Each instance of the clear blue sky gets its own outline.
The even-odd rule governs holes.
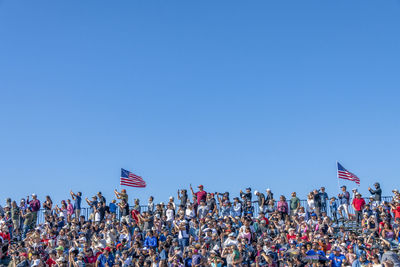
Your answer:
[[[263,191],[269,187],[277,194],[295,191],[302,197],[313,188],[326,184],[329,193],[337,192],[336,159],[361,178],[361,193],[376,181],[383,183],[384,194],[389,194],[391,188],[399,186],[400,116],[400,0],[325,1],[317,0],[256,1],[202,1],[76,0],[62,1],[0,0],[0,142],[0,204],[8,196],[18,199],[35,191],[41,200],[48,193],[57,201],[67,198],[70,189],[83,192],[86,198],[101,189],[110,200],[114,188],[119,188],[120,167],[125,168],[143,176],[149,185],[146,189],[128,189],[131,199],[137,197],[146,202],[149,195],[154,195],[157,202],[164,201],[178,189],[202,183],[207,191],[230,191],[234,194],[247,186]]]

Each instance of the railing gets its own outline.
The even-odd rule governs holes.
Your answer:
[[[87,221],[89,217],[91,212],[91,208],[87,207],[83,208],[81,208],[81,216],[84,216]],[[40,211],[39,209],[37,223],[43,223],[45,220],[45,211],[46,210],[42,209]],[[258,216],[259,212],[259,208],[258,203],[257,201],[253,201],[252,204],[254,211],[254,217]],[[382,196],[382,201],[392,202],[392,197],[390,196]],[[332,216],[332,213],[329,206],[329,201],[327,201],[327,205],[326,209],[328,216]],[[300,205],[306,209],[307,207],[307,200],[300,200]],[[352,206],[350,204],[349,207],[349,212],[350,214],[354,214],[355,212]],[[146,211],[147,211],[147,205],[141,205],[141,212]],[[119,209],[117,209],[117,218],[119,218]],[[365,199],[367,204],[369,203],[369,199]],[[134,206],[130,206],[131,209]]]

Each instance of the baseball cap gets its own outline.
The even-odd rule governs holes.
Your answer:
[[[198,188],[203,188],[203,185],[199,184],[201,185],[198,185]]]
[[[254,195],[257,195],[258,193],[258,191],[256,189],[254,192]]]

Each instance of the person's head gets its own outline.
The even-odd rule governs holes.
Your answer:
[[[291,196],[292,194],[292,197],[296,197],[296,192],[292,192]]]
[[[325,187],[321,187],[320,190],[321,192],[325,192]]]
[[[340,247],[336,247],[335,246],[334,251],[335,256],[339,256],[341,254],[341,250]]]
[[[347,188],[346,187],[344,184],[342,187],[341,185],[341,189],[344,193],[345,192]]]
[[[286,200],[285,196],[281,195],[280,197],[280,201],[286,201]]]
[[[361,193],[357,192],[359,193],[356,193],[356,198],[360,199],[361,197]]]
[[[104,248],[103,252],[107,257],[111,252],[111,248],[107,246],[107,247]]]
[[[149,202],[153,202],[154,198],[155,197],[151,196],[149,198]]]
[[[380,186],[380,185],[377,181],[374,185],[374,186],[377,190]]]
[[[37,195],[34,193],[33,192],[32,197],[35,201],[37,199]]]
[[[102,193],[100,191],[97,193],[98,197],[101,197],[102,195]]]
[[[379,264],[380,262],[379,255],[378,254],[374,254],[372,257],[372,260],[374,264]]]

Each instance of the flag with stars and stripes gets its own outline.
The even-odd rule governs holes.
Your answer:
[[[139,176],[131,172],[121,168],[121,174],[120,181],[120,185],[128,186],[133,187],[139,187],[143,188],[146,187],[146,182]]]
[[[343,179],[355,182],[356,184],[360,185],[360,179],[353,173],[347,170],[338,162],[337,161],[338,177],[339,179]]]

